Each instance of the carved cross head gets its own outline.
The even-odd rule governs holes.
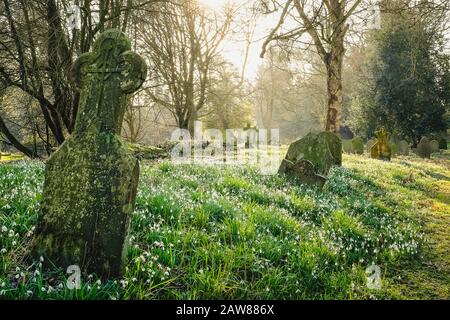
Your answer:
[[[376,136],[378,141],[383,143],[387,143],[388,139],[389,139],[389,135],[387,131],[386,131],[384,127],[382,127],[377,131],[376,132]]]
[[[139,89],[145,80],[147,73],[147,67],[144,61],[137,53],[130,51],[131,43],[124,33],[117,29],[109,29],[102,33],[95,42],[92,52],[80,55],[73,65],[71,76],[76,87],[80,92],[80,104],[75,131],[84,129],[95,121],[100,122],[102,130],[120,132],[125,108],[125,100],[127,95]]]

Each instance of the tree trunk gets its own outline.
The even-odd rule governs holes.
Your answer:
[[[339,131],[341,120],[343,98],[342,87],[342,68],[344,52],[343,41],[339,46],[338,46],[326,57],[327,81],[327,85],[328,107],[326,119],[326,131],[336,133]]]
[[[188,120],[188,129],[191,135],[191,137],[193,137],[195,132],[195,121],[197,121],[197,112],[194,107],[194,110],[192,111],[190,116]]]

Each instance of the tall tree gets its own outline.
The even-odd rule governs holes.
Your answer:
[[[74,89],[69,78],[72,62],[80,54],[86,52],[90,49],[97,34],[110,27],[116,27],[126,31],[130,15],[134,10],[143,6],[144,0],[120,0],[116,1],[102,0],[95,1],[89,0],[78,0],[73,2],[80,7],[80,24],[75,28],[68,28],[67,21],[70,5],[70,1],[44,0],[29,1],[25,0],[2,0],[0,7],[0,94],[5,88],[14,87],[22,90],[38,102],[41,110],[41,115],[45,122],[45,128],[39,128],[40,136],[49,147],[63,143],[66,137],[72,132],[78,109],[79,95]],[[14,146],[29,156],[36,156],[32,151],[23,146],[18,139],[9,139]],[[6,137],[12,136],[5,121],[1,121],[4,125],[0,128]]]
[[[219,55],[219,47],[230,29],[231,16],[229,11],[222,16],[214,12],[207,12],[193,0],[186,1],[173,1],[158,5],[159,11],[152,14],[146,14],[142,18],[144,22],[140,27],[139,40],[142,44],[145,53],[149,58],[153,76],[150,87],[145,92],[172,113],[178,127],[188,129],[192,132],[194,122],[199,118],[199,113],[205,105],[210,84],[210,73],[216,59]]]
[[[353,121],[354,127],[364,134],[370,136],[377,126],[388,125],[391,131],[402,138],[408,138],[415,146],[422,136],[430,133],[434,133],[447,130],[444,115],[450,106],[450,55],[443,53],[444,36],[439,26],[439,19],[430,20],[430,16],[423,11],[424,7],[411,7],[408,14],[394,14],[384,19],[382,29],[372,34],[371,44],[368,48],[365,68],[366,72],[360,76],[359,86],[352,105]]]
[[[301,40],[306,33],[309,37],[310,44],[314,45],[325,66],[327,73],[327,83],[328,107],[325,130],[335,132],[339,130],[343,96],[342,89],[342,68],[345,51],[344,41],[349,28],[349,19],[362,3],[362,0],[343,0],[339,1],[329,0],[314,1],[312,0],[285,0],[281,4],[277,1],[272,1],[273,10],[282,9],[278,22],[265,41],[263,45],[261,56],[264,56],[267,47],[273,40]],[[295,20],[295,25],[287,30],[282,29],[287,19]],[[266,5],[268,9],[267,1],[263,1]]]

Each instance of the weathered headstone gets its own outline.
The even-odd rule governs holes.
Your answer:
[[[427,137],[422,137],[422,138],[417,146],[416,152],[417,154],[418,155],[423,158],[430,158],[431,153],[431,149],[430,142]]]
[[[371,149],[375,144],[377,140],[374,138],[370,139],[366,144],[366,151],[369,155],[371,153]]]
[[[383,126],[381,129],[376,132],[377,142],[372,146],[371,151],[371,157],[375,159],[384,160],[391,160],[391,150],[388,142],[389,138],[389,135]]]
[[[310,161],[306,160],[300,160],[295,163],[286,159],[283,159],[278,172],[282,174],[286,174],[288,176],[298,180],[302,183],[318,187],[318,188],[322,188],[326,181],[325,177],[319,174],[317,174],[314,165]]]
[[[447,141],[445,137],[445,133],[436,133],[428,136],[428,139],[431,140],[436,140],[439,144],[439,149],[446,150],[447,150]]]
[[[351,153],[353,152],[352,145],[352,140],[346,139],[341,139],[342,144],[342,148],[345,153]]]
[[[364,144],[363,140],[359,137],[356,137],[351,140],[352,145],[352,152],[356,154],[363,154],[364,152]]]
[[[139,165],[120,137],[120,133],[125,109],[129,94],[137,90],[145,80],[147,68],[142,58],[132,51],[130,42],[121,30],[111,29],[102,33],[95,42],[92,52],[81,55],[73,65],[73,79],[80,92],[80,104],[74,132],[49,159],[46,164],[45,179],[41,209],[31,249],[32,256],[42,256],[56,265],[65,269],[70,265],[78,265],[83,272],[94,273],[103,278],[121,275],[126,249],[127,237],[132,211],[133,213],[139,173]]]
[[[431,142],[430,140],[430,145],[431,153],[439,152],[440,150],[439,146],[439,142],[436,140],[432,140]]]
[[[410,151],[410,147],[407,141],[403,140],[401,140],[398,145],[398,151],[400,155],[408,156]]]
[[[399,145],[397,140],[395,139],[390,139],[389,144],[391,151],[391,156],[393,157],[399,154]]]
[[[311,133],[308,134],[304,137],[292,143],[289,148],[285,158],[295,163],[299,160],[308,160],[313,164],[316,169],[316,172],[320,174],[327,175],[330,168],[334,165],[342,165],[342,151],[341,140],[334,134],[330,132],[322,132],[317,134]]]
[[[304,137],[291,144],[286,155],[285,160],[281,165],[279,171],[280,174],[294,174],[299,180],[309,184],[320,185],[323,178],[326,176],[333,165],[342,165],[342,148],[341,141],[335,134],[328,132],[322,132],[317,134],[310,133]]]

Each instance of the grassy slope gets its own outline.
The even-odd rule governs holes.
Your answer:
[[[74,292],[64,288],[64,273],[60,270],[42,272],[38,262],[30,266],[21,263],[20,256],[32,234],[39,203],[43,166],[35,162],[0,165],[0,297],[69,298],[134,298],[147,299],[170,298],[272,298],[279,299],[436,298],[449,298],[450,246],[449,232],[450,222],[450,168],[447,154],[439,159],[427,160],[404,158],[387,163],[356,156],[344,156],[344,167],[334,169],[324,191],[320,192],[299,186],[293,182],[276,176],[261,176],[252,168],[219,168],[192,166],[174,166],[166,162],[143,167],[132,229],[132,245],[129,251],[127,271],[123,279],[100,284],[93,276],[83,276],[83,289]],[[382,270],[382,290],[368,290],[365,285],[365,268],[374,261]]]

